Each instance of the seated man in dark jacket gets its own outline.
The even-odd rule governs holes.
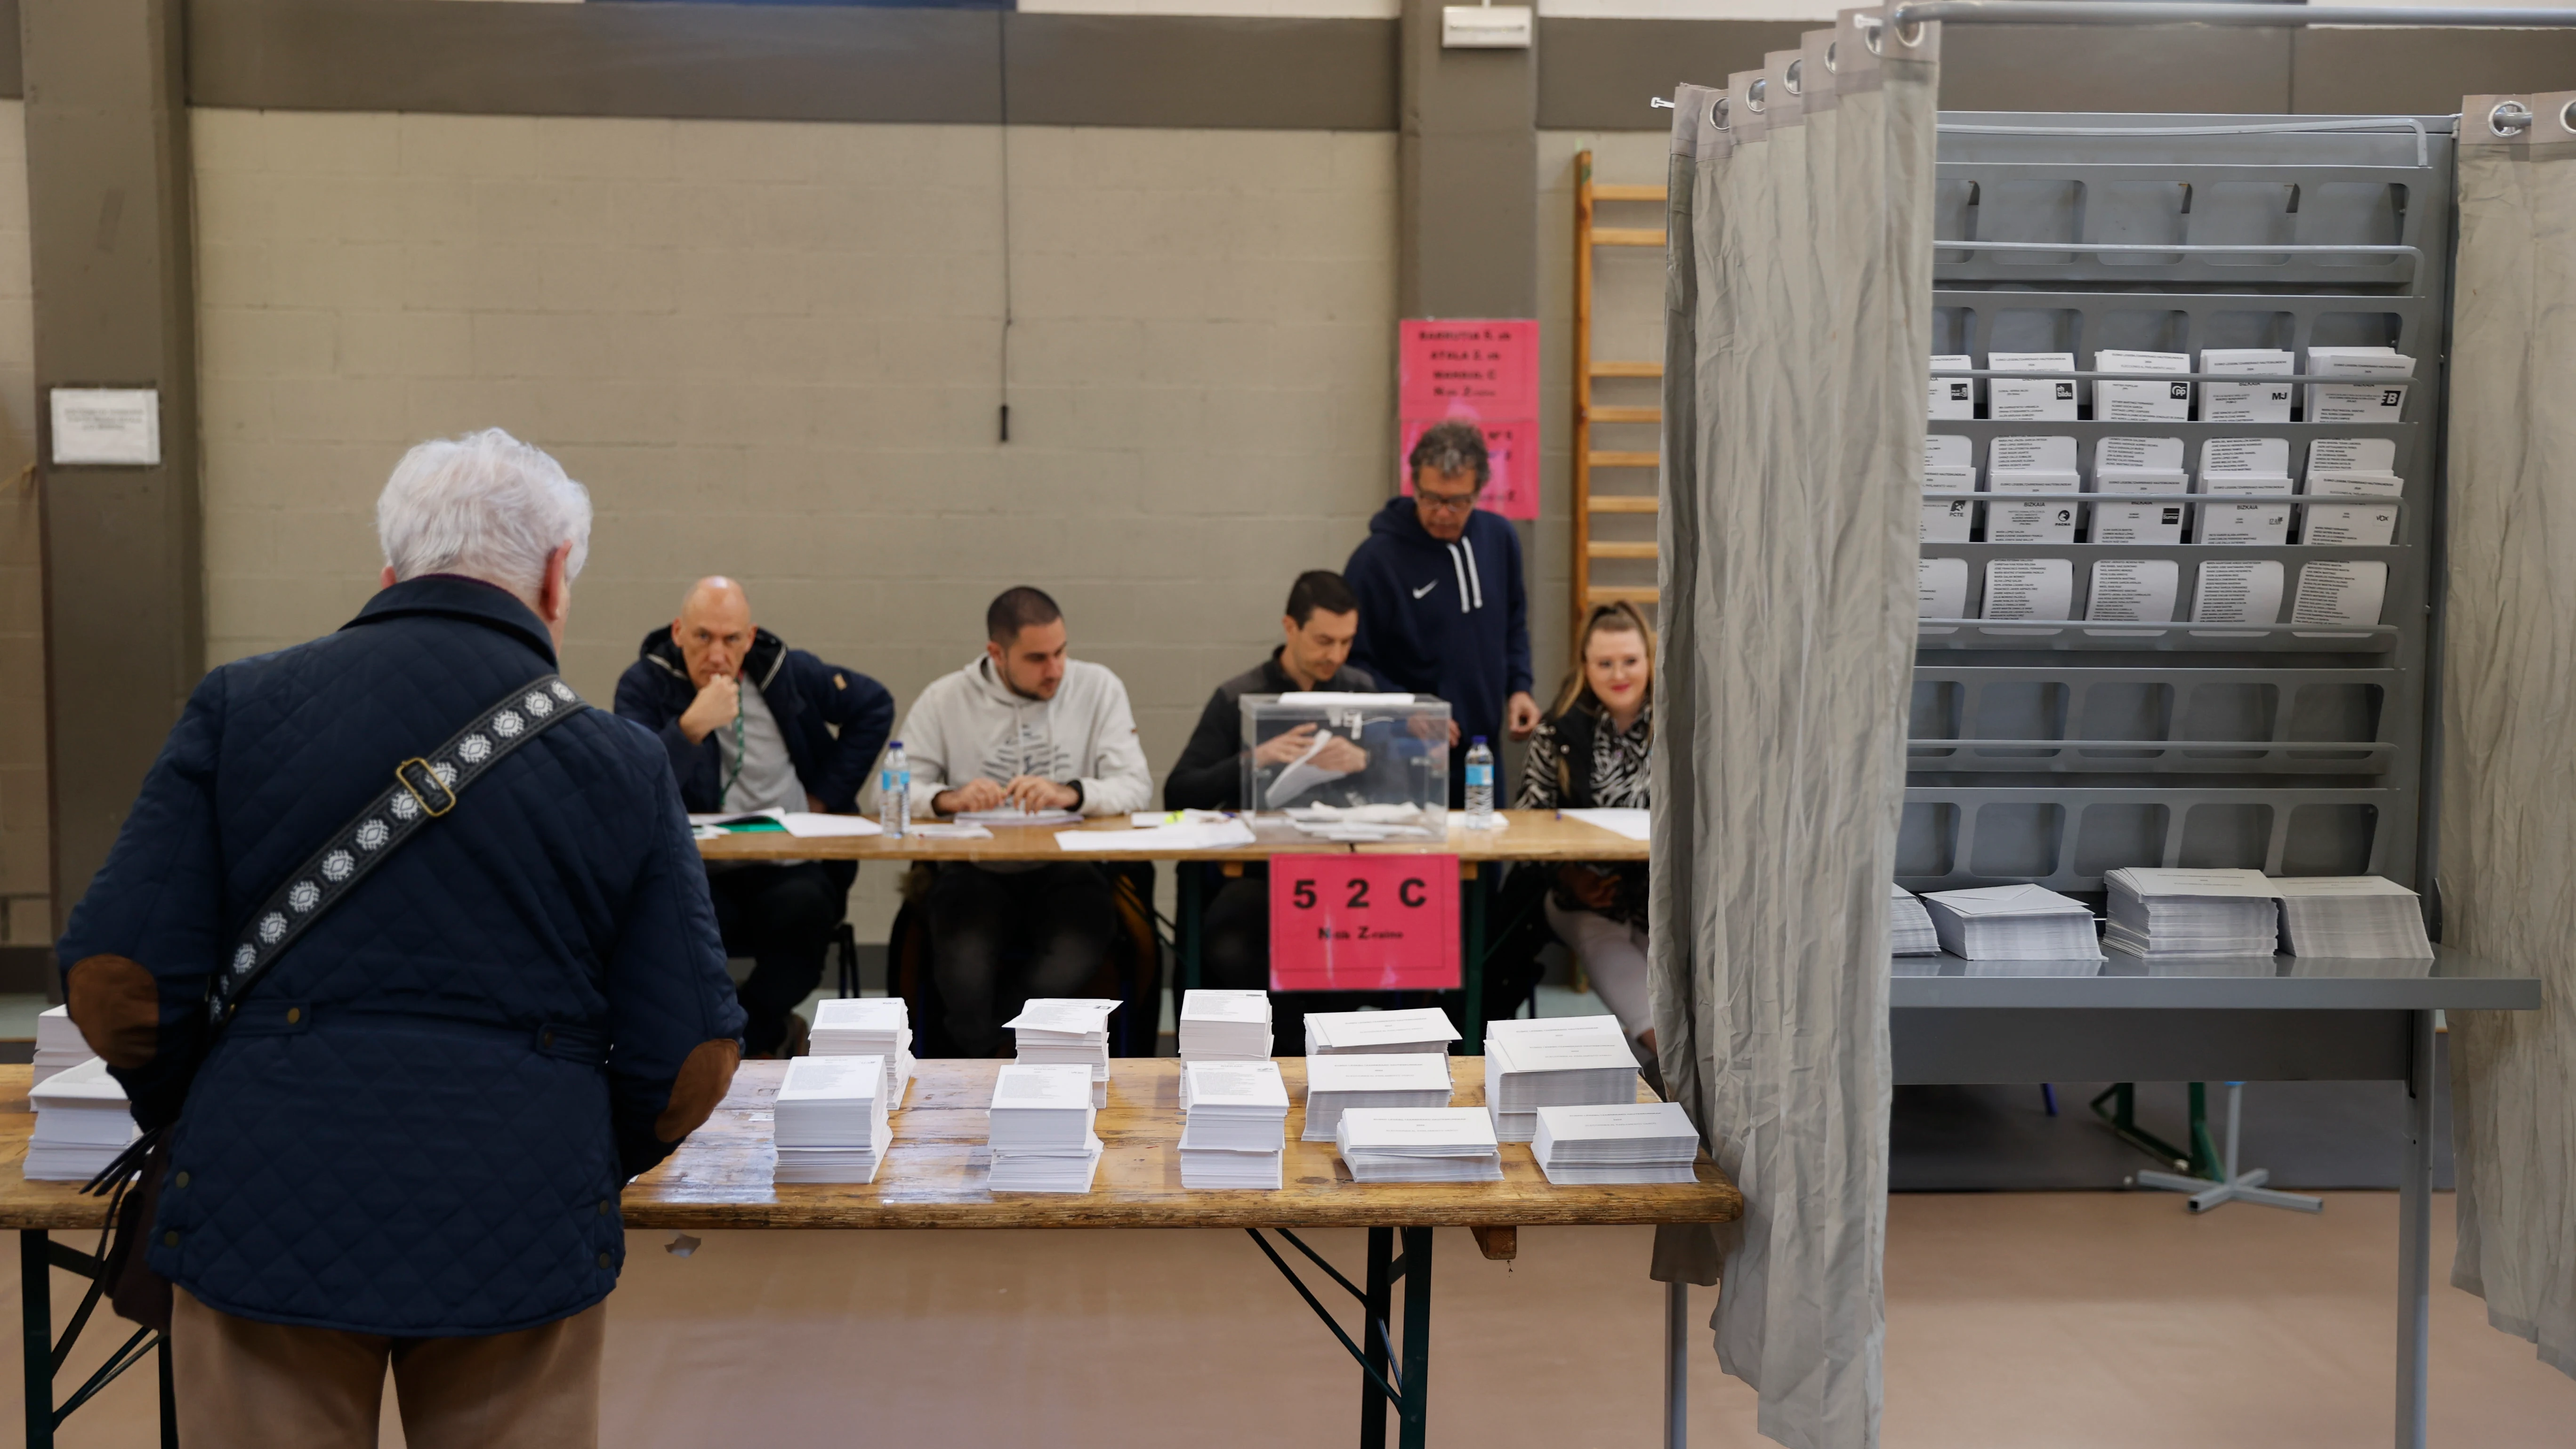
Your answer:
[[[552,674],[592,515],[586,493],[545,454],[496,430],[412,449],[378,502],[385,586],[344,629],[307,644],[221,666],[201,680],[58,946],[72,1018],[127,1092],[140,1126],[170,1129],[147,1261],[176,1287],[170,1339],[179,1437],[194,1448],[372,1442],[389,1363],[410,1442],[519,1448],[595,1445],[604,1311],[625,1251],[618,1192],[708,1118],[731,1083],[741,1027],[702,874],[664,757],[649,733],[583,703]],[[209,1027],[208,985],[220,978],[236,1004],[220,1031]]]
[[[850,813],[893,723],[893,698],[878,682],[854,670],[828,664],[755,626],[743,588],[729,578],[709,577],[692,586],[671,626],[650,633],[616,687],[615,712],[659,733],[689,812],[741,813],[765,810]],[[792,1056],[803,1050],[807,1024],[792,1013],[819,984],[832,931],[844,916],[854,862],[710,865],[709,880],[726,949],[756,961],[739,994],[749,1018],[745,1048],[752,1056]]]
[[[1241,703],[1243,696],[1307,691],[1372,693],[1378,686],[1367,672],[1346,664],[1359,624],[1358,601],[1340,575],[1319,569],[1301,574],[1293,585],[1282,622],[1285,640],[1265,662],[1217,686],[1164,790],[1165,808],[1242,810],[1243,737]],[[1202,985],[1210,988],[1263,989],[1269,981],[1269,923],[1266,872],[1256,865],[1223,885],[1208,903],[1202,925]],[[1272,998],[1274,1051],[1282,1056],[1303,1054],[1303,1017],[1309,1011],[1349,1009],[1348,993],[1275,993]],[[1315,727],[1307,724],[1263,742],[1256,752],[1264,764],[1293,760],[1310,748]],[[1318,752],[1314,764],[1325,770],[1358,771],[1367,764],[1358,744],[1336,738]]]

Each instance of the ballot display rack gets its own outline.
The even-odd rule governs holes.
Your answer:
[[[1995,436],[2073,436],[2083,487],[2062,495],[2004,495],[2090,507],[2098,438],[2181,438],[2193,494],[2120,495],[2119,503],[2199,504],[2200,444],[2209,438],[2285,438],[2295,481],[2315,438],[2389,438],[2404,487],[2392,542],[2383,546],[2198,544],[1924,542],[1922,557],[1966,559],[1970,584],[1961,616],[1919,620],[1897,880],[1917,892],[2030,881],[2080,896],[2100,893],[2104,871],[2124,866],[2242,867],[2289,875],[2373,873],[2419,887],[2429,713],[2452,209],[2452,119],[1944,112],[1939,129],[1933,354],[1971,357],[1980,417],[1927,421],[1927,432],[1970,439],[1982,489]],[[2204,348],[2286,348],[2304,373],[2311,345],[2388,345],[2416,360],[2399,421],[2382,423],[2131,421],[1995,421],[1983,414],[1990,352],[2072,352],[2078,398],[2089,405],[2100,348],[2189,353],[2197,370]],[[2285,622],[2306,562],[2375,559],[2389,566],[2382,612],[2372,626],[2208,625],[2191,619],[2196,573],[2210,561],[2280,560]],[[2171,559],[2179,565],[2175,623],[2084,623],[2092,564],[2105,559]],[[1991,559],[2069,559],[2075,588],[2069,622],[1982,619],[1981,587]]]

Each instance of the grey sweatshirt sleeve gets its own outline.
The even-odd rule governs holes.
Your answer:
[[[1092,817],[1122,815],[1151,808],[1152,780],[1123,682],[1104,668],[1101,672],[1104,684],[1095,730],[1093,754],[1080,778],[1084,814]]]

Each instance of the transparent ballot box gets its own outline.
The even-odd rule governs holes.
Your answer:
[[[1342,840],[1445,838],[1448,800],[1450,706],[1442,700],[1406,694],[1291,693],[1279,695],[1248,695],[1242,698],[1242,797],[1247,812],[1286,819],[1304,833]]]

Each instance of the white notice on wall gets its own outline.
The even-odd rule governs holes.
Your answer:
[[[2269,625],[2277,623],[2284,582],[2284,567],[2279,560],[2207,561],[2198,567],[2192,622],[2208,624],[2248,624]]]
[[[50,394],[52,461],[57,465],[159,466],[161,454],[157,389],[53,388]]]
[[[2066,621],[2070,617],[2072,600],[2072,562],[2066,559],[1993,559],[1987,563],[1982,617],[1987,621],[2008,620]]]
[[[2086,619],[2097,622],[2167,623],[2173,620],[2178,588],[2178,563],[2171,560],[2102,559],[2093,566]]]
[[[2334,626],[2374,626],[2380,622],[2388,572],[2387,563],[2376,561],[2331,560],[2308,563],[2302,567],[2291,619],[2292,624]]]
[[[1973,367],[1973,359],[1966,355],[1935,355],[1930,359],[1934,375],[1930,379],[1927,400],[1927,418],[1935,420],[1973,419],[1974,415],[1974,379],[1940,376],[1945,371],[1967,371]]]
[[[1918,619],[1956,619],[1965,617],[1968,564],[1964,558],[1948,557],[1944,558],[1919,558],[1918,563]]]

